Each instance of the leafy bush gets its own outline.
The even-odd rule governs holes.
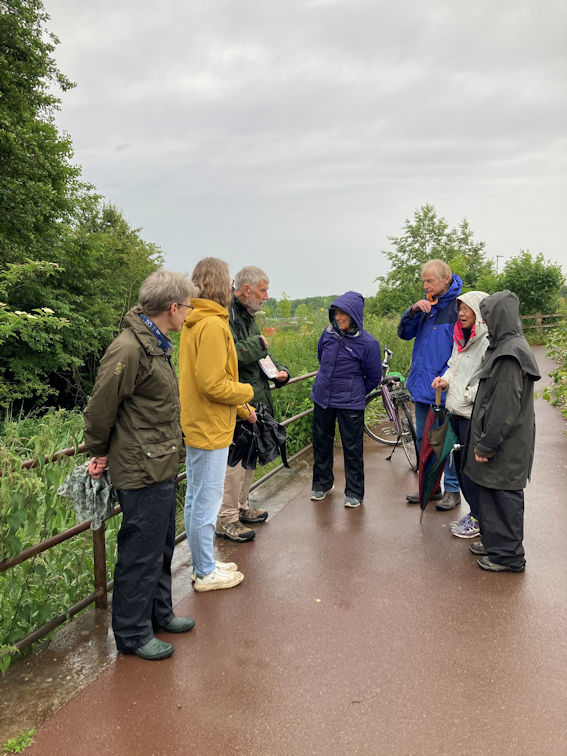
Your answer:
[[[558,367],[550,374],[553,380],[553,385],[545,387],[543,391],[543,397],[551,403],[560,407],[562,412],[563,416],[567,418],[567,325],[564,325],[556,329],[552,329],[546,340],[546,344],[548,356],[558,363]]]

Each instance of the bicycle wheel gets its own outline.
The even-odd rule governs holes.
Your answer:
[[[385,445],[394,446],[397,444],[397,432],[393,421],[389,419],[383,405],[382,396],[382,392],[379,390],[371,393],[367,398],[366,403],[364,421],[364,430],[370,438]]]
[[[418,467],[418,460],[419,458],[417,446],[415,429],[410,409],[404,401],[396,406],[396,416],[400,430],[400,439],[406,456],[411,469],[416,471]]]

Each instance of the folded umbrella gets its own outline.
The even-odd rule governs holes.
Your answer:
[[[421,445],[419,463],[419,492],[421,512],[420,522],[423,516],[423,512],[432,494],[439,486],[447,458],[453,450],[454,446],[458,443],[458,438],[450,423],[448,414],[445,407],[441,406],[441,392],[439,388],[436,393],[436,403],[430,407],[427,416]]]

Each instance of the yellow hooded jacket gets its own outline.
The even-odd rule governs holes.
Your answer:
[[[227,309],[212,300],[196,298],[190,301],[194,308],[188,315],[183,326],[180,338],[179,379],[181,410],[181,425],[187,446],[210,450],[228,447],[232,440],[237,414],[243,418],[249,417],[251,410],[247,405],[241,406],[253,397],[252,385],[238,382],[238,370],[237,355],[229,325]]]

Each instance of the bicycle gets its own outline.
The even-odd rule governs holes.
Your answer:
[[[393,355],[391,350],[385,347],[382,365],[383,375],[381,385],[366,396],[364,430],[370,438],[385,445],[394,447],[392,455],[398,445],[402,446],[411,469],[417,471],[419,454],[417,447],[415,427],[411,409],[412,401],[409,393],[405,387],[405,378],[400,372],[390,371],[390,360]],[[378,397],[382,400],[382,404],[386,414],[386,419],[380,419],[384,412],[379,410],[375,401]]]

